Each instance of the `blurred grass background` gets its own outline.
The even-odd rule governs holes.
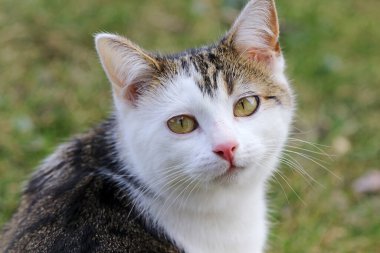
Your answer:
[[[270,195],[272,210],[271,214],[273,226],[269,252],[307,253],[347,252],[380,253],[380,195],[360,196],[353,193],[351,185],[353,181],[368,170],[380,167],[380,20],[379,16],[380,0],[289,0],[277,2],[282,27],[281,42],[287,61],[288,73],[298,96],[298,115],[296,119],[294,137],[306,141],[321,144],[326,152],[334,155],[331,162],[328,156],[311,153],[319,151],[310,144],[298,145],[305,155],[311,155],[317,164],[296,154],[292,155],[318,183],[304,177],[294,169],[284,165],[272,185]],[[22,1],[0,0],[0,227],[8,220],[17,207],[23,183],[42,158],[53,151],[54,147],[74,134],[82,131],[103,119],[112,109],[109,85],[98,61],[94,48],[92,35],[97,32],[106,31],[122,34],[148,49],[164,52],[172,52],[208,43],[216,40],[226,31],[245,1],[231,0],[197,0],[181,1],[159,0],[88,0],[74,1],[26,0]],[[294,140],[295,145],[302,143]]]

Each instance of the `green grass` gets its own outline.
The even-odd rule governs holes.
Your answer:
[[[332,161],[325,155],[313,154],[314,159],[321,159],[326,169],[293,153],[293,156],[318,183],[306,179],[298,172],[284,165],[281,169],[282,175],[273,180],[270,194],[273,226],[270,242],[272,252],[307,253],[352,252],[374,253],[380,250],[380,195],[358,196],[353,193],[351,183],[367,170],[380,167],[380,38],[379,19],[380,2],[376,0],[289,0],[277,2],[282,28],[281,42],[287,59],[288,72],[298,97],[298,115],[295,122],[294,138],[324,145],[323,149],[330,154],[335,154]],[[167,0],[61,1],[40,0],[26,1],[0,0],[0,226],[6,222],[17,207],[22,184],[42,159],[53,150],[55,146],[73,134],[83,131],[106,116],[111,109],[111,99],[109,86],[98,62],[93,45],[93,34],[100,31],[108,31],[126,35],[147,49],[171,52],[208,43],[217,39],[227,28],[243,1],[219,1],[215,0],[171,1]],[[290,143],[309,150],[313,148],[310,144],[301,145],[296,140]]]

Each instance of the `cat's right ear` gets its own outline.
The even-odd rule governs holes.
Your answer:
[[[100,33],[95,36],[95,42],[97,51],[104,70],[113,87],[114,94],[119,97],[124,99],[129,103],[134,105],[138,98],[144,90],[154,74],[160,68],[159,64],[155,59],[142,49],[127,39],[123,37],[116,35],[104,33]]]

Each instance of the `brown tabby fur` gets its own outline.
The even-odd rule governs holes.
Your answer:
[[[136,214],[138,213],[129,197],[121,193],[117,186],[99,171],[105,167],[114,169],[116,174],[118,163],[112,155],[114,144],[111,136],[114,125],[114,119],[109,119],[108,121],[84,135],[78,137],[60,147],[53,156],[49,158],[33,176],[25,191],[19,208],[10,223],[5,226],[3,234],[0,238],[0,252],[8,253],[15,252],[144,252],[168,252],[173,253],[180,252],[165,236],[162,232],[147,225],[147,219]]]

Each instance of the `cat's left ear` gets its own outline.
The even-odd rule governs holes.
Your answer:
[[[274,0],[250,0],[246,6],[238,17],[230,30],[227,34],[224,41],[237,50],[240,54],[259,62],[266,64],[272,63],[275,59],[281,55],[281,51],[279,43],[279,24]]]

